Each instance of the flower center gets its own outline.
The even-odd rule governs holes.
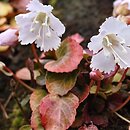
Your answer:
[[[47,28],[47,31],[45,35],[49,37],[51,37],[50,26],[49,28],[50,23],[49,22],[49,18],[47,14],[42,12],[39,12],[38,15],[37,14],[35,18],[34,18],[30,28],[30,31],[33,32],[34,32],[37,28],[38,30],[37,25],[41,26],[39,28],[38,34],[38,38],[41,38],[42,29],[45,27]]]
[[[104,52],[107,57],[111,55],[111,53],[114,57],[116,63],[119,63],[121,61],[125,64],[127,65],[127,63],[122,59],[120,55],[120,50],[122,53],[122,55],[127,53],[127,51],[123,45],[124,43],[123,39],[119,38],[118,36],[114,34],[110,34],[110,35],[105,36],[102,43],[103,45]]]

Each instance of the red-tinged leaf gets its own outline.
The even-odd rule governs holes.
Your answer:
[[[88,130],[87,126],[85,125],[83,126],[82,126],[77,130]]]
[[[49,93],[53,94],[57,94],[61,96],[62,96],[68,93],[68,91],[72,89],[74,86],[75,85],[78,73],[78,72],[76,69],[75,71],[68,73],[57,73],[47,72],[46,79],[46,85],[47,89],[49,92]]]
[[[30,72],[28,68],[25,67],[21,69],[16,72],[16,76],[20,79],[25,80],[31,80],[31,77]],[[40,76],[40,72],[37,70],[32,71],[34,72],[34,79],[36,79],[36,77]]]
[[[80,114],[77,113],[75,120],[71,126],[73,128],[77,128],[81,126],[84,122],[84,118],[83,114],[80,113]]]
[[[46,97],[46,91],[44,90],[39,89],[37,90],[36,90],[31,94],[30,99],[30,106],[32,111],[35,111],[38,107],[40,103],[40,102],[45,95]]]
[[[95,102],[93,101],[92,103],[89,99],[88,101],[89,101],[85,106],[83,110],[84,120],[85,118],[85,123],[87,123],[87,124],[92,122],[97,125],[104,127],[108,125],[108,119],[107,115],[104,111],[105,108],[104,103],[106,103],[99,98],[96,98]]]
[[[113,110],[120,106],[123,102],[123,98],[121,94],[116,93],[114,94],[109,96],[108,99],[108,106],[110,110]]]
[[[84,41],[84,38],[79,34],[77,33],[73,35],[70,37],[78,43],[80,43]]]
[[[79,104],[79,100],[74,94],[70,93],[65,96],[61,97],[57,95],[54,95],[50,94],[43,98],[41,103],[39,109],[41,116],[42,124],[45,129],[46,130],[65,130],[69,128],[72,124],[75,119],[76,114],[76,110]]]
[[[92,124],[88,126],[88,130],[98,130],[98,128],[94,125]]]
[[[83,93],[82,94],[81,96],[80,94],[80,103],[84,101],[88,96],[90,91],[90,87],[87,85],[85,85],[85,88]]]
[[[94,125],[92,124],[87,127],[86,125],[80,127],[78,130],[98,130],[98,128]]]
[[[91,119],[94,123],[95,124],[99,126],[106,127],[108,124],[108,117],[105,115],[95,115],[91,116]]]
[[[3,46],[11,46],[16,44],[18,40],[18,35],[17,34],[18,30],[16,29],[9,29],[5,31],[0,34],[0,45]]]
[[[44,130],[43,126],[42,125],[40,117],[40,112],[39,114],[38,109],[36,109],[36,110],[32,112],[31,121],[31,126],[33,129],[34,130]]]
[[[84,101],[88,96],[90,91],[90,87],[87,85],[83,85],[85,86],[75,86],[72,90],[73,93],[79,98],[80,102],[80,103]]]
[[[45,68],[46,69],[51,72],[61,73],[66,72],[71,72],[76,69],[77,69],[78,66],[83,57],[83,48],[74,40],[69,37],[70,38],[65,39],[61,44],[61,45],[57,51],[56,50],[56,54],[57,60],[54,60],[49,62],[44,66]]]

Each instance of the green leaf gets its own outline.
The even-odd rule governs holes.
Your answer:
[[[54,7],[56,4],[58,0],[50,0],[49,3],[51,5]]]
[[[30,97],[30,96],[31,95],[27,95],[26,97],[22,99],[21,104],[23,108],[29,101]]]
[[[36,82],[37,84],[42,86],[45,85],[45,75],[41,75],[36,78]]]
[[[76,69],[75,71],[68,73],[57,73],[47,72],[46,77],[46,87],[49,92],[49,93],[53,94],[57,94],[61,96],[62,96],[68,93],[68,91],[72,89],[74,86],[75,85],[78,73],[78,72]]]
[[[122,85],[122,83],[119,84],[115,86],[114,84],[112,88],[112,93],[116,93],[121,89]]]
[[[36,90],[31,94],[30,99],[30,106],[33,112],[34,111],[38,108],[38,107],[41,100],[45,95],[46,97],[46,91],[44,90],[39,89],[37,90]]]
[[[31,126],[29,125],[25,125],[23,126],[18,130],[32,130]]]
[[[116,73],[116,74],[113,79],[113,82],[119,82],[122,76],[120,73]]]

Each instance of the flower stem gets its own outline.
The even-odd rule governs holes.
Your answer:
[[[113,110],[111,111],[115,112],[119,110],[125,106],[130,100],[130,96],[128,96],[128,98],[123,102],[125,103],[123,103],[119,106]],[[118,84],[118,85],[122,84],[123,81],[125,77],[128,70],[128,67],[124,72]]]
[[[89,84],[89,88],[91,88],[94,83],[94,80],[92,78]]]
[[[4,107],[5,109],[13,96],[13,94],[11,93],[8,98],[4,105]]]
[[[0,107],[3,113],[3,115],[7,120],[9,118],[7,113],[4,107],[0,101]]]
[[[130,124],[130,121],[124,117],[119,114],[120,113],[114,112],[115,114],[123,120]]]
[[[126,69],[125,70],[118,84],[122,82],[123,82],[123,81],[125,78],[126,74],[128,70],[128,68]]]
[[[95,96],[97,96],[99,89],[100,91],[101,81],[98,81],[97,83],[97,87],[96,91]]]
[[[34,42],[31,46],[33,54],[35,58],[36,59],[40,69],[43,70],[42,64],[40,63],[38,55],[36,51],[36,48]]]
[[[111,111],[115,112],[119,110],[125,106],[130,100],[130,96],[128,96],[128,97],[125,101],[124,103],[123,103],[115,109]]]

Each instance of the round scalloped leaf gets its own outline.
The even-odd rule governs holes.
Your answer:
[[[38,109],[36,109],[36,110],[32,112],[31,121],[31,126],[33,129],[34,130],[44,130],[43,126],[42,125],[40,117],[40,112],[39,114]]]
[[[57,94],[61,96],[62,96],[68,93],[68,91],[72,89],[74,86],[76,82],[78,72],[76,69],[75,71],[68,73],[57,73],[47,72],[46,79],[46,87],[49,92],[49,93],[53,94]]]
[[[75,119],[76,114],[76,110],[79,105],[79,99],[74,94],[70,93],[65,96],[61,97],[57,95],[54,95],[50,94],[43,98],[40,105],[39,109],[41,117],[42,124],[45,129],[46,130],[65,130],[69,128],[72,124]]]
[[[78,130],[98,130],[98,128],[94,125],[92,124],[88,126],[85,125],[80,127]]]
[[[35,111],[38,107],[40,103],[40,102],[45,95],[46,97],[46,91],[44,90],[39,89],[37,90],[36,90],[31,94],[30,99],[30,106],[32,111]]]
[[[45,68],[46,69],[51,72],[61,73],[66,72],[71,72],[76,69],[77,69],[78,66],[83,57],[83,48],[79,45],[80,44],[75,41],[77,40],[75,40],[70,37],[66,39],[61,43],[61,45],[57,51],[56,49],[56,54],[57,60],[54,60],[49,62],[44,66]]]

